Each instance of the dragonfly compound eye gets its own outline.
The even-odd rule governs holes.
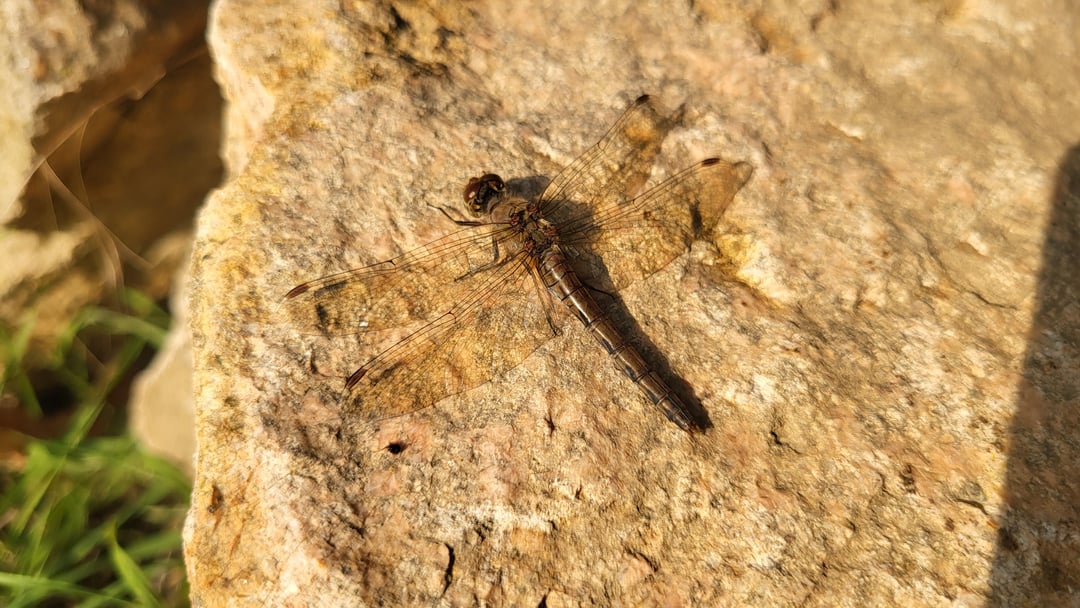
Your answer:
[[[463,197],[470,213],[474,216],[486,215],[494,205],[497,198],[506,185],[499,175],[489,173],[479,177],[471,178],[465,187]]]

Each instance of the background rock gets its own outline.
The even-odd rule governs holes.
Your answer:
[[[5,255],[16,263],[5,266],[0,297],[0,321],[14,325],[20,312],[37,305],[41,318],[35,334],[45,340],[80,307],[101,297],[104,290],[121,282],[124,271],[141,270],[150,275],[159,255],[172,260],[171,271],[182,257],[153,248],[160,238],[190,220],[192,210],[221,175],[216,146],[219,130],[220,100],[208,75],[208,57],[200,49],[207,7],[194,2],[169,3],[168,8],[154,3],[125,2],[81,7],[65,2],[40,5],[17,0],[3,5],[3,22],[6,29],[3,69],[11,90],[4,119],[6,152],[0,171],[9,176],[0,195],[0,216],[5,222]],[[127,283],[152,289],[154,280],[142,275]]]
[[[165,300],[177,270],[187,261],[194,211],[223,174],[219,153],[222,100],[210,73],[210,60],[204,43],[207,3],[118,0],[114,2],[32,2],[13,0],[0,4],[0,77],[7,93],[0,96],[0,222],[4,222],[0,252],[0,330],[34,321],[31,348],[21,364],[30,370],[47,410],[59,410],[70,405],[50,366],[58,336],[66,335],[74,317],[90,304],[123,308],[122,288],[133,288],[155,300]],[[193,441],[190,374],[166,374],[154,400],[131,405],[146,425],[139,428],[148,444],[161,445],[186,435],[187,447],[165,451],[189,468]],[[25,409],[4,407],[3,423],[34,435],[45,435]],[[110,344],[86,345],[100,359],[106,359]],[[176,325],[186,335],[184,322]]]
[[[1079,10],[1063,2],[766,3],[752,10],[724,3],[645,7],[620,3],[432,6],[416,3],[313,3],[301,14],[291,6],[223,0],[212,15],[211,42],[223,88],[231,101],[227,157],[235,178],[203,210],[193,257],[191,305],[199,444],[195,497],[185,536],[194,602],[209,605],[493,604],[498,605],[1039,605],[1078,602],[1077,457],[1077,239],[1077,91]],[[645,337],[703,401],[716,427],[692,438],[662,418],[573,324],[511,372],[420,412],[387,420],[341,415],[342,378],[380,347],[370,335],[329,339],[300,334],[281,314],[280,299],[296,283],[407,251],[454,228],[433,206],[454,204],[465,178],[489,170],[516,177],[551,176],[599,137],[628,101],[644,90],[686,103],[687,115],[664,147],[656,176],[713,153],[754,164],[755,176],[727,212],[724,233],[620,294]]]

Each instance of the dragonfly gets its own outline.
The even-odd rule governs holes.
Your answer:
[[[479,385],[515,367],[540,346],[558,334],[568,310],[580,320],[618,368],[677,426],[691,434],[708,427],[618,330],[593,294],[592,280],[619,291],[659,271],[690,248],[692,241],[710,236],[727,207],[753,173],[750,164],[707,157],[647,189],[646,185],[663,140],[679,119],[646,94],[636,99],[596,144],[557,174],[537,196],[528,196],[525,187],[491,173],[470,179],[462,192],[468,219],[453,219],[460,229],[418,248],[379,263],[329,275],[297,285],[282,300],[293,321],[308,330],[330,336],[397,329],[406,335],[356,369],[344,382],[358,409],[381,419],[407,414]]]

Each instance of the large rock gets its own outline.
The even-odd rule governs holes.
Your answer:
[[[236,177],[212,198],[201,217],[193,261],[191,305],[199,444],[195,496],[185,535],[193,599],[199,605],[911,605],[1056,604],[1080,601],[1075,463],[1080,455],[1077,403],[1077,157],[1080,63],[1074,48],[1080,13],[1073,5],[881,2],[864,8],[830,2],[768,5],[750,14],[732,5],[543,4],[444,8],[413,4],[310,3],[302,13],[291,6],[224,0],[212,15],[211,44],[231,103],[227,153]],[[722,219],[720,235],[699,242],[665,268],[619,292],[647,354],[699,397],[715,426],[692,436],[670,423],[609,363],[583,329],[572,323],[514,369],[428,408],[393,418],[343,388],[343,378],[401,333],[321,337],[294,325],[281,298],[299,282],[388,258],[457,229],[436,207],[455,204],[466,178],[490,170],[511,178],[551,177],[598,138],[627,102],[641,92],[654,92],[686,109],[659,157],[657,176],[711,154],[751,163],[756,172]]]

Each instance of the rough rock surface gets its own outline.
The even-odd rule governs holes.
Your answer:
[[[752,9],[728,2],[643,6],[634,3],[471,4],[447,9],[412,3],[311,2],[309,8],[225,0],[212,14],[211,43],[231,106],[228,158],[236,175],[202,213],[193,259],[191,306],[199,443],[195,496],[185,535],[193,599],[199,605],[730,605],[734,606],[1063,605],[1080,602],[1080,488],[1072,466],[1080,456],[1077,277],[1080,176],[1078,9],[1070,2],[767,2]],[[712,153],[754,164],[755,176],[726,213],[723,234],[620,293],[643,338],[703,402],[715,427],[692,437],[665,420],[573,324],[511,371],[417,413],[385,420],[342,415],[342,378],[385,343],[371,336],[322,337],[302,334],[281,314],[280,297],[299,281],[388,258],[455,228],[434,206],[454,204],[464,179],[488,169],[517,177],[551,176],[596,139],[627,102],[643,90],[681,99],[688,111],[662,152],[658,175]]]

